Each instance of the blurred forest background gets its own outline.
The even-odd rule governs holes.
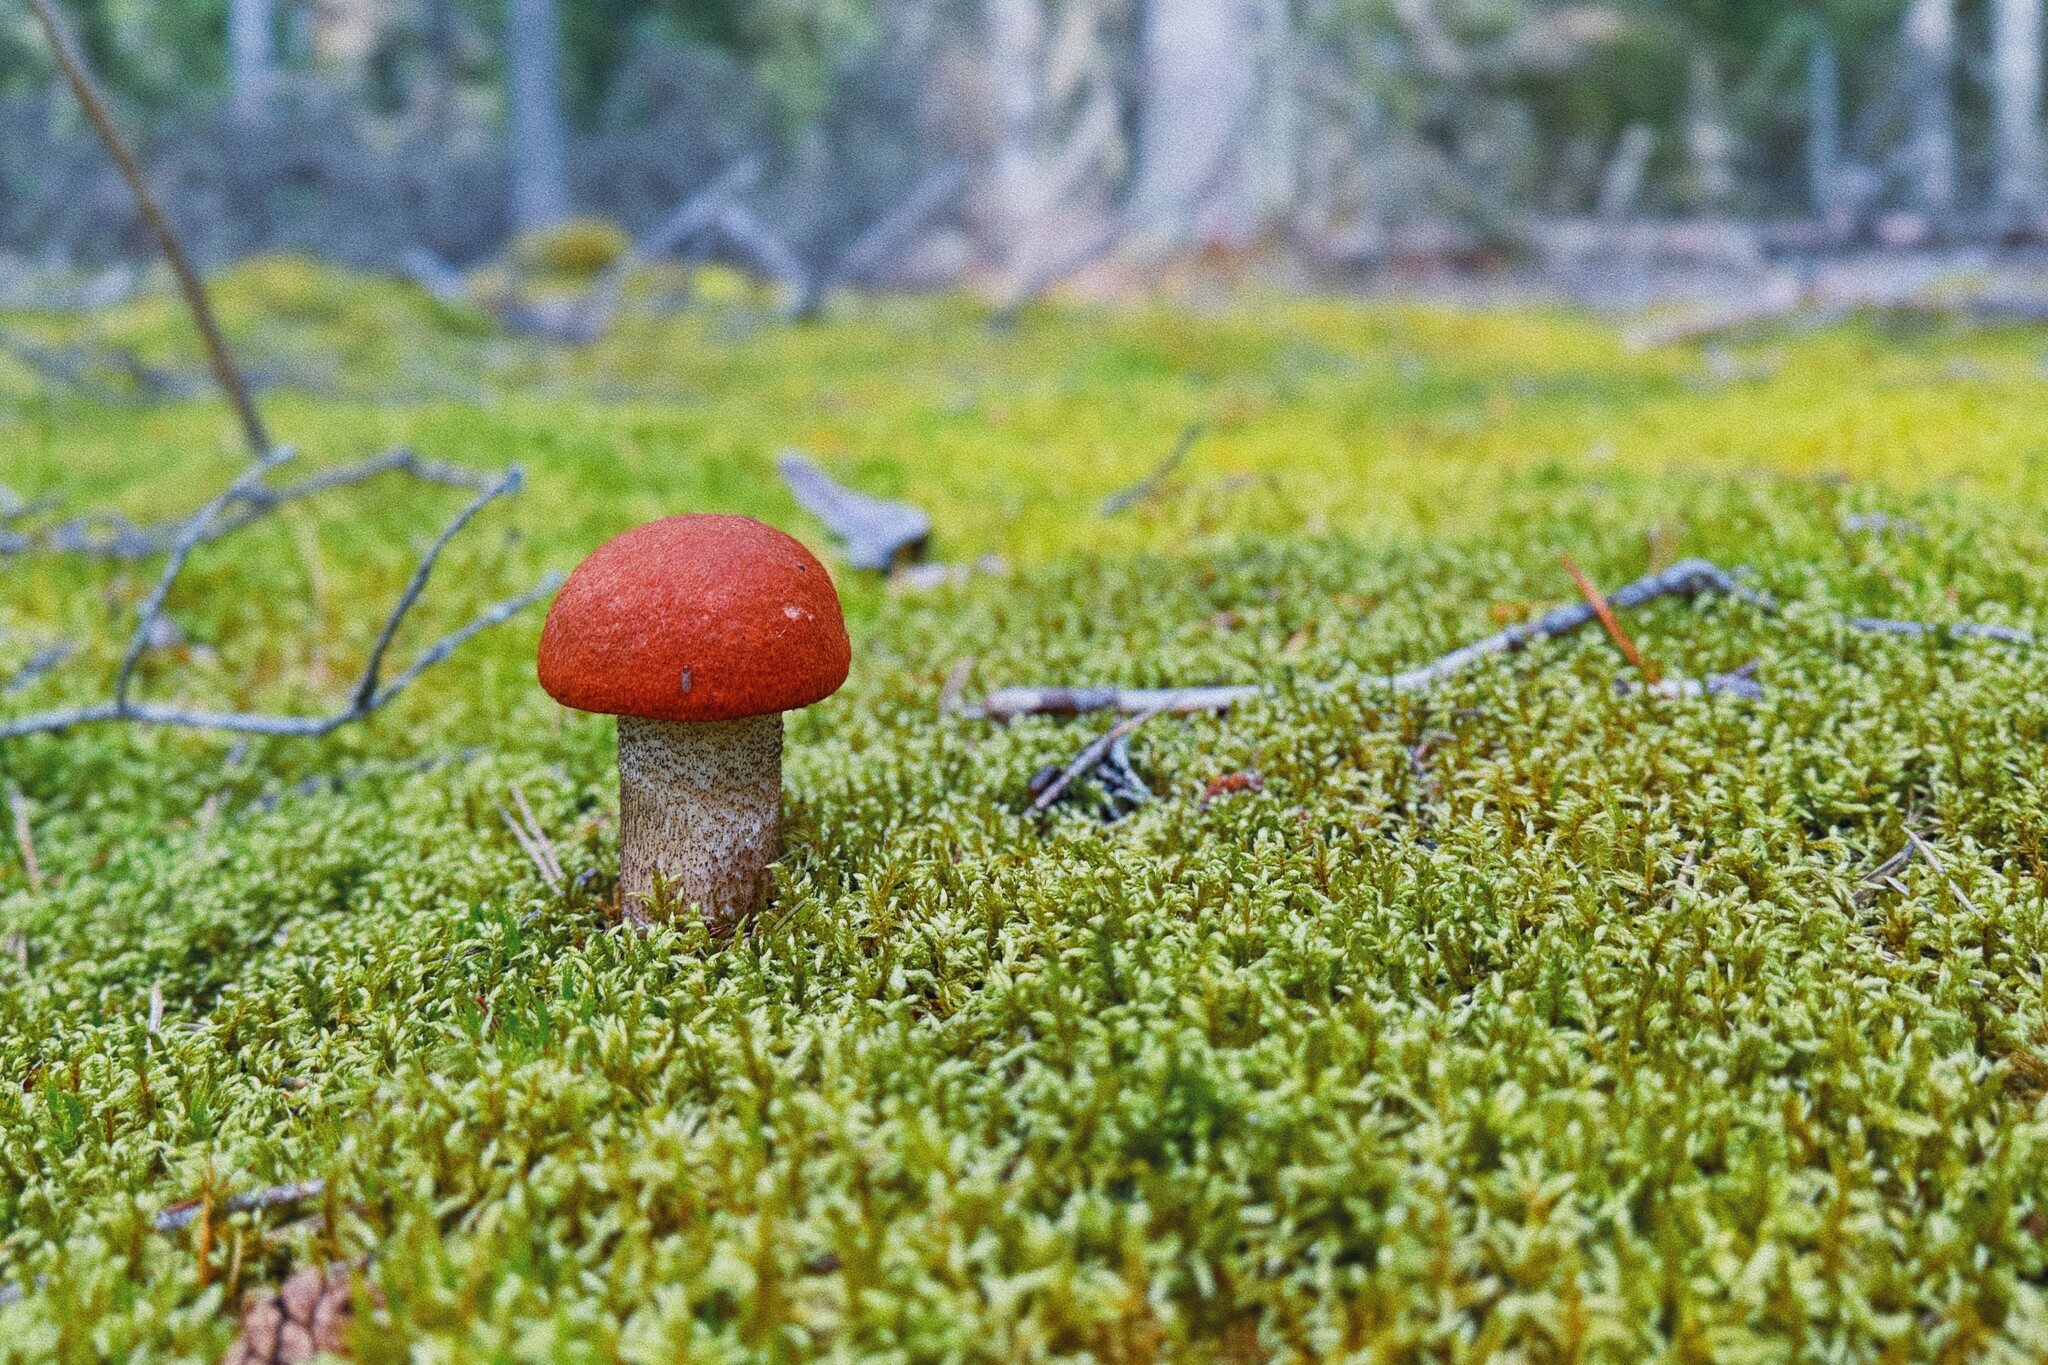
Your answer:
[[[65,0],[74,31],[139,141],[161,199],[199,260],[216,265],[258,251],[301,250],[356,267],[400,271],[441,290],[528,232],[588,216],[657,253],[725,259],[796,284],[973,285],[1018,299],[1083,274],[1106,284],[1169,260],[1273,267],[1317,287],[1530,267],[1597,293],[1618,262],[1741,265],[1790,254],[1961,247],[2014,251],[2048,235],[2041,135],[2042,0],[591,0]],[[62,85],[26,6],[0,7],[0,303],[35,302],[60,286],[87,304],[122,294],[152,253],[131,198]]]

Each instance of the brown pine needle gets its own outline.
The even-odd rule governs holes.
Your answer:
[[[1613,612],[1605,597],[1568,553],[1560,553],[1560,560],[1611,639],[1629,662],[1642,676],[1647,683],[1660,681],[1661,671],[1646,661]]]

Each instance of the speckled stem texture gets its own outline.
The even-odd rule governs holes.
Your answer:
[[[676,722],[621,716],[618,724],[621,827],[620,888],[626,915],[642,925],[695,905],[714,928],[733,924],[755,908],[767,885],[766,867],[779,853],[781,783],[782,715],[776,713],[736,721]],[[666,883],[666,896],[654,896],[657,874]]]

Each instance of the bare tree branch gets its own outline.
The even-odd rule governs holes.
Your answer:
[[[408,449],[399,448],[362,462],[319,472],[297,483],[276,489],[260,483],[233,490],[236,510],[217,516],[203,531],[197,544],[203,545],[230,534],[284,504],[362,482],[387,473],[402,473],[424,482],[473,489],[489,488],[496,481],[490,474],[441,462],[424,460]],[[142,527],[116,513],[99,512],[75,518],[36,538],[22,535],[16,543],[0,543],[0,551],[35,549],[130,561],[173,550],[193,519],[189,517]]]
[[[174,231],[156,203],[143,174],[64,25],[49,0],[28,0],[74,93],[133,194],[138,207],[174,273],[203,338],[218,382],[233,404],[255,457],[262,458],[273,445],[243,379],[235,366],[199,278]]]
[[[778,457],[778,469],[798,503],[844,544],[847,561],[857,568],[887,571],[905,556],[913,560],[921,554],[932,530],[930,514],[909,503],[879,499],[842,486],[799,452],[785,449]]]
[[[112,721],[256,734],[317,737],[374,713],[468,640],[553,592],[562,576],[552,572],[526,592],[500,602],[426,647],[405,670],[380,686],[379,679],[385,655],[400,624],[416,604],[445,546],[485,505],[520,488],[521,472],[515,467],[486,487],[445,527],[427,551],[388,616],[347,706],[326,715],[298,716],[207,710],[134,701],[130,695],[134,672],[161,616],[164,602],[193,550],[211,537],[227,508],[244,502],[275,507],[279,490],[259,490],[259,480],[271,469],[291,458],[289,447],[268,454],[195,515],[185,521],[161,576],[138,609],[138,618],[115,679],[112,699],[100,704],[47,711],[0,723],[0,740],[36,733],[59,732],[78,725]]]
[[[1030,714],[1076,714],[1109,708],[1131,715],[1164,712],[1190,713],[1223,709],[1271,690],[1258,684],[1167,689],[1141,689],[1050,687],[1001,689],[986,696],[979,710],[982,717],[1002,721]],[[1423,691],[1489,657],[1521,649],[1538,640],[1564,637],[1598,618],[1592,606],[1582,600],[1553,610],[1532,623],[1516,625],[1454,650],[1422,666],[1373,680],[1400,693]],[[1628,584],[1607,597],[1610,607],[1626,611],[1666,596],[1692,597],[1710,591],[1735,596],[1770,610],[1772,602],[1705,559],[1688,559]]]

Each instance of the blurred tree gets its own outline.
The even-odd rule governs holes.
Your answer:
[[[566,140],[558,74],[559,42],[554,0],[509,0],[506,15],[506,91],[510,162],[512,170],[512,220],[519,231],[548,227],[570,216],[566,171]]]
[[[2042,0],[1993,0],[1991,15],[1991,65],[1994,136],[1994,209],[2007,227],[2035,221],[2044,207],[2041,125],[2042,73]]]
[[[262,114],[269,87],[274,59],[275,33],[275,16],[271,0],[230,0],[228,20],[229,83],[235,114],[245,120],[254,120]]]

